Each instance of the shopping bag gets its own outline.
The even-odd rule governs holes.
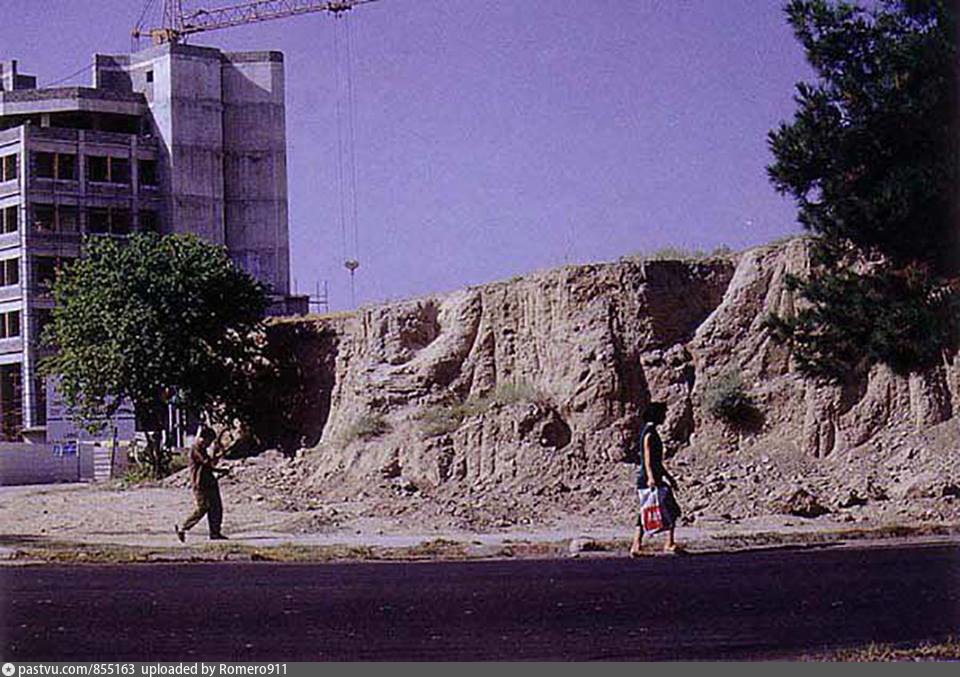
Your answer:
[[[668,490],[667,486],[652,488],[639,489],[638,492],[641,504],[640,511],[642,528],[645,535],[653,535],[671,529],[674,524],[674,518],[665,504]]]

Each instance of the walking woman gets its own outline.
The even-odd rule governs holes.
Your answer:
[[[677,481],[666,469],[663,464],[663,444],[656,427],[664,422],[666,417],[666,404],[661,402],[651,402],[645,410],[643,415],[644,425],[639,436],[639,448],[636,457],[637,466],[636,484],[637,490],[665,488],[666,492],[661,508],[669,512],[673,519],[667,534],[667,541],[663,550],[668,553],[677,553],[682,550],[675,542],[674,526],[682,513],[674,495],[677,490]],[[630,552],[631,557],[640,557],[643,533],[642,517],[638,514],[634,537]]]

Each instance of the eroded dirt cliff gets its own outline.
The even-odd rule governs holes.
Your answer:
[[[960,519],[960,490],[956,481],[960,371],[956,352],[945,355],[941,366],[904,378],[878,366],[859,382],[837,387],[805,380],[796,371],[786,348],[774,342],[762,325],[768,312],[791,313],[795,299],[784,283],[786,274],[804,271],[810,262],[807,241],[799,239],[726,258],[696,262],[638,261],[567,267],[457,292],[363,309],[351,314],[282,322],[273,331],[299,355],[298,397],[284,438],[303,448],[280,468],[253,464],[237,476],[290,508],[363,498],[373,512],[415,522],[482,529],[562,520],[565,514],[616,520],[632,509],[631,467],[621,462],[639,430],[641,409],[653,399],[670,405],[663,436],[674,455],[669,462],[682,482],[687,519],[739,519],[768,512],[827,513],[843,521]],[[720,376],[736,371],[753,401],[755,417],[746,424],[733,425],[712,416],[703,405],[705,393]]]

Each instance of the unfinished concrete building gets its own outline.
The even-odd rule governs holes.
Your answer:
[[[58,265],[79,256],[83,235],[124,237],[135,231],[192,232],[226,247],[233,260],[271,289],[271,314],[305,313],[307,298],[290,296],[283,56],[278,52],[226,53],[210,48],[166,43],[131,55],[96,55],[93,87],[36,88],[36,78],[19,73],[16,61],[0,62],[0,439],[54,440],[64,434],[47,426],[64,418],[37,373],[37,361],[42,355],[38,337],[54,306],[50,291]]]

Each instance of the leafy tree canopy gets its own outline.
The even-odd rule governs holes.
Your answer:
[[[797,85],[795,118],[769,133],[768,141],[776,161],[767,169],[774,187],[797,200],[799,222],[817,237],[812,272],[808,279],[794,278],[791,283],[807,304],[794,316],[769,319],[776,336],[791,342],[802,372],[832,379],[846,378],[879,362],[905,373],[931,365],[955,338],[957,325],[956,280],[960,267],[960,227],[957,196],[960,176],[957,94],[958,74],[955,9],[950,0],[878,0],[869,7],[825,0],[793,0],[785,7],[788,19],[818,77],[816,82]]]
[[[58,351],[42,363],[43,372],[59,378],[59,388],[70,411],[92,431],[102,427],[104,420],[113,415],[124,399],[133,402],[139,415],[156,410],[162,391],[175,388],[184,407],[195,413],[204,412],[215,420],[231,418],[244,404],[245,394],[241,372],[248,368],[258,349],[255,333],[267,305],[264,286],[234,266],[223,247],[213,245],[193,235],[160,236],[143,232],[123,240],[101,237],[86,240],[83,257],[60,273],[53,288],[56,306],[44,339]]]

